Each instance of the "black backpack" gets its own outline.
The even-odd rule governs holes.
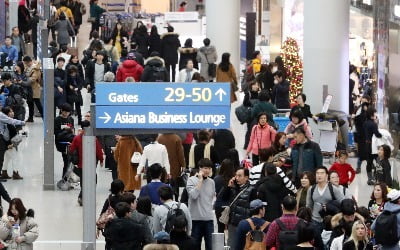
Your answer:
[[[166,69],[163,67],[152,66],[151,71],[151,82],[164,82],[168,80],[166,78],[165,80],[166,73]]]
[[[300,223],[305,223],[300,218],[293,230],[288,230],[284,224],[280,219],[276,219],[276,222],[279,227],[280,231],[278,235],[278,238],[280,246],[279,249],[282,250],[292,249],[295,248],[298,243],[298,228]]]
[[[375,239],[377,244],[381,244],[387,246],[398,244],[399,240],[397,226],[398,221],[397,220],[397,215],[400,211],[400,209],[399,209],[392,212],[385,210],[378,216],[375,222]]]
[[[331,183],[328,183],[328,186],[330,194],[332,198],[326,205],[325,203],[325,209],[321,209],[321,211],[319,211],[320,216],[323,218],[328,215],[332,215],[333,216],[338,213],[340,212],[340,203],[336,198],[334,193],[333,186]],[[313,201],[314,203],[313,196],[314,192],[316,188],[317,184],[314,184],[311,188],[311,193],[310,191],[311,198]]]
[[[178,218],[184,220],[186,224],[186,226],[188,225],[185,213],[183,211],[180,207],[181,205],[180,201],[176,206],[173,205],[170,207],[165,204],[163,204],[168,210],[166,222],[165,227],[165,232],[166,232],[170,233],[174,226],[175,222]]]

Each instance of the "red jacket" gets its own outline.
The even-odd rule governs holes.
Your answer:
[[[70,151],[71,153],[75,151],[76,150],[78,150],[78,158],[79,156],[78,168],[82,168],[82,153],[83,147],[82,140],[83,133],[79,134],[80,135],[75,136],[70,146]],[[96,137],[96,161],[104,162],[103,161],[103,154],[102,147]]]
[[[134,78],[136,82],[140,81],[143,70],[143,67],[134,60],[130,60],[128,59],[123,62],[121,66],[118,67],[117,74],[116,78],[117,82],[125,82],[126,78],[128,77],[132,77]]]
[[[250,152],[255,155],[259,155],[258,154],[259,149],[267,148],[271,147],[271,146],[275,139],[276,132],[274,128],[269,125],[265,125],[263,129],[260,125],[254,125],[251,132],[250,140],[248,146],[247,151]]]
[[[354,180],[356,173],[352,166],[351,165],[347,163],[343,164],[338,163],[340,162],[335,162],[331,167],[329,170],[330,171],[335,171],[338,173],[339,177],[339,184],[342,185],[347,185],[350,181],[350,183]],[[349,178],[349,174],[350,172],[351,176]]]

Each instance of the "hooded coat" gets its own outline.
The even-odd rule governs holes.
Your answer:
[[[184,48],[179,48],[180,57],[179,62],[179,70],[181,70],[185,68],[188,60],[192,60],[193,62],[194,68],[199,69],[197,59],[197,54],[198,50],[196,48],[186,47],[182,47]]]
[[[207,81],[212,80],[214,79],[208,75],[208,65],[217,61],[217,55],[216,48],[213,46],[204,46],[199,49],[196,59],[201,65],[200,75]]]
[[[133,77],[137,83],[138,82],[139,82],[141,78],[141,76],[143,72],[143,67],[134,60],[125,60],[119,68],[118,68],[116,76],[116,81],[119,82],[125,82],[126,78],[129,77]]]
[[[267,203],[264,219],[268,221],[272,221],[282,216],[281,204],[283,199],[288,193],[288,191],[285,186],[282,179],[279,175],[275,174],[276,175],[267,176],[263,178],[257,183],[258,187],[257,191],[259,199]]]
[[[150,57],[146,60],[144,70],[141,77],[141,82],[154,82],[158,81],[167,82],[169,81],[169,75],[165,67],[164,60],[157,56],[153,56],[155,57]],[[161,79],[156,79],[158,78],[163,78]]]
[[[161,36],[161,56],[165,61],[166,64],[176,65],[178,62],[178,48],[181,47],[180,41],[178,37],[179,37],[179,34],[172,32],[168,32],[162,35]]]
[[[118,174],[118,178],[124,182],[125,186],[125,191],[136,190],[140,189],[141,185],[140,179],[137,183],[134,178],[136,175],[137,170],[137,166],[133,167],[132,168],[130,160],[134,152],[138,152],[142,154],[142,148],[140,143],[135,137],[131,136],[122,136],[117,143],[116,148],[114,154],[115,161],[117,162]]]
[[[135,222],[129,218],[115,218],[106,225],[104,233],[105,238],[111,242],[111,249],[126,250],[141,250],[145,242],[144,232],[141,228],[141,225]]]

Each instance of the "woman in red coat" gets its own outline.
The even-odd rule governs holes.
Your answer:
[[[252,156],[253,166],[260,164],[259,163],[259,157],[258,153],[259,149],[272,147],[271,146],[275,139],[276,131],[273,127],[268,124],[268,115],[264,112],[260,112],[257,117],[258,124],[253,126],[251,133],[249,144],[247,150],[247,156],[252,152]]]

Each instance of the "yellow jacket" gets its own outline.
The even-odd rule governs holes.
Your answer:
[[[256,58],[252,60],[253,69],[253,73],[256,74],[260,72],[261,68],[261,60],[260,60],[257,58]]]

